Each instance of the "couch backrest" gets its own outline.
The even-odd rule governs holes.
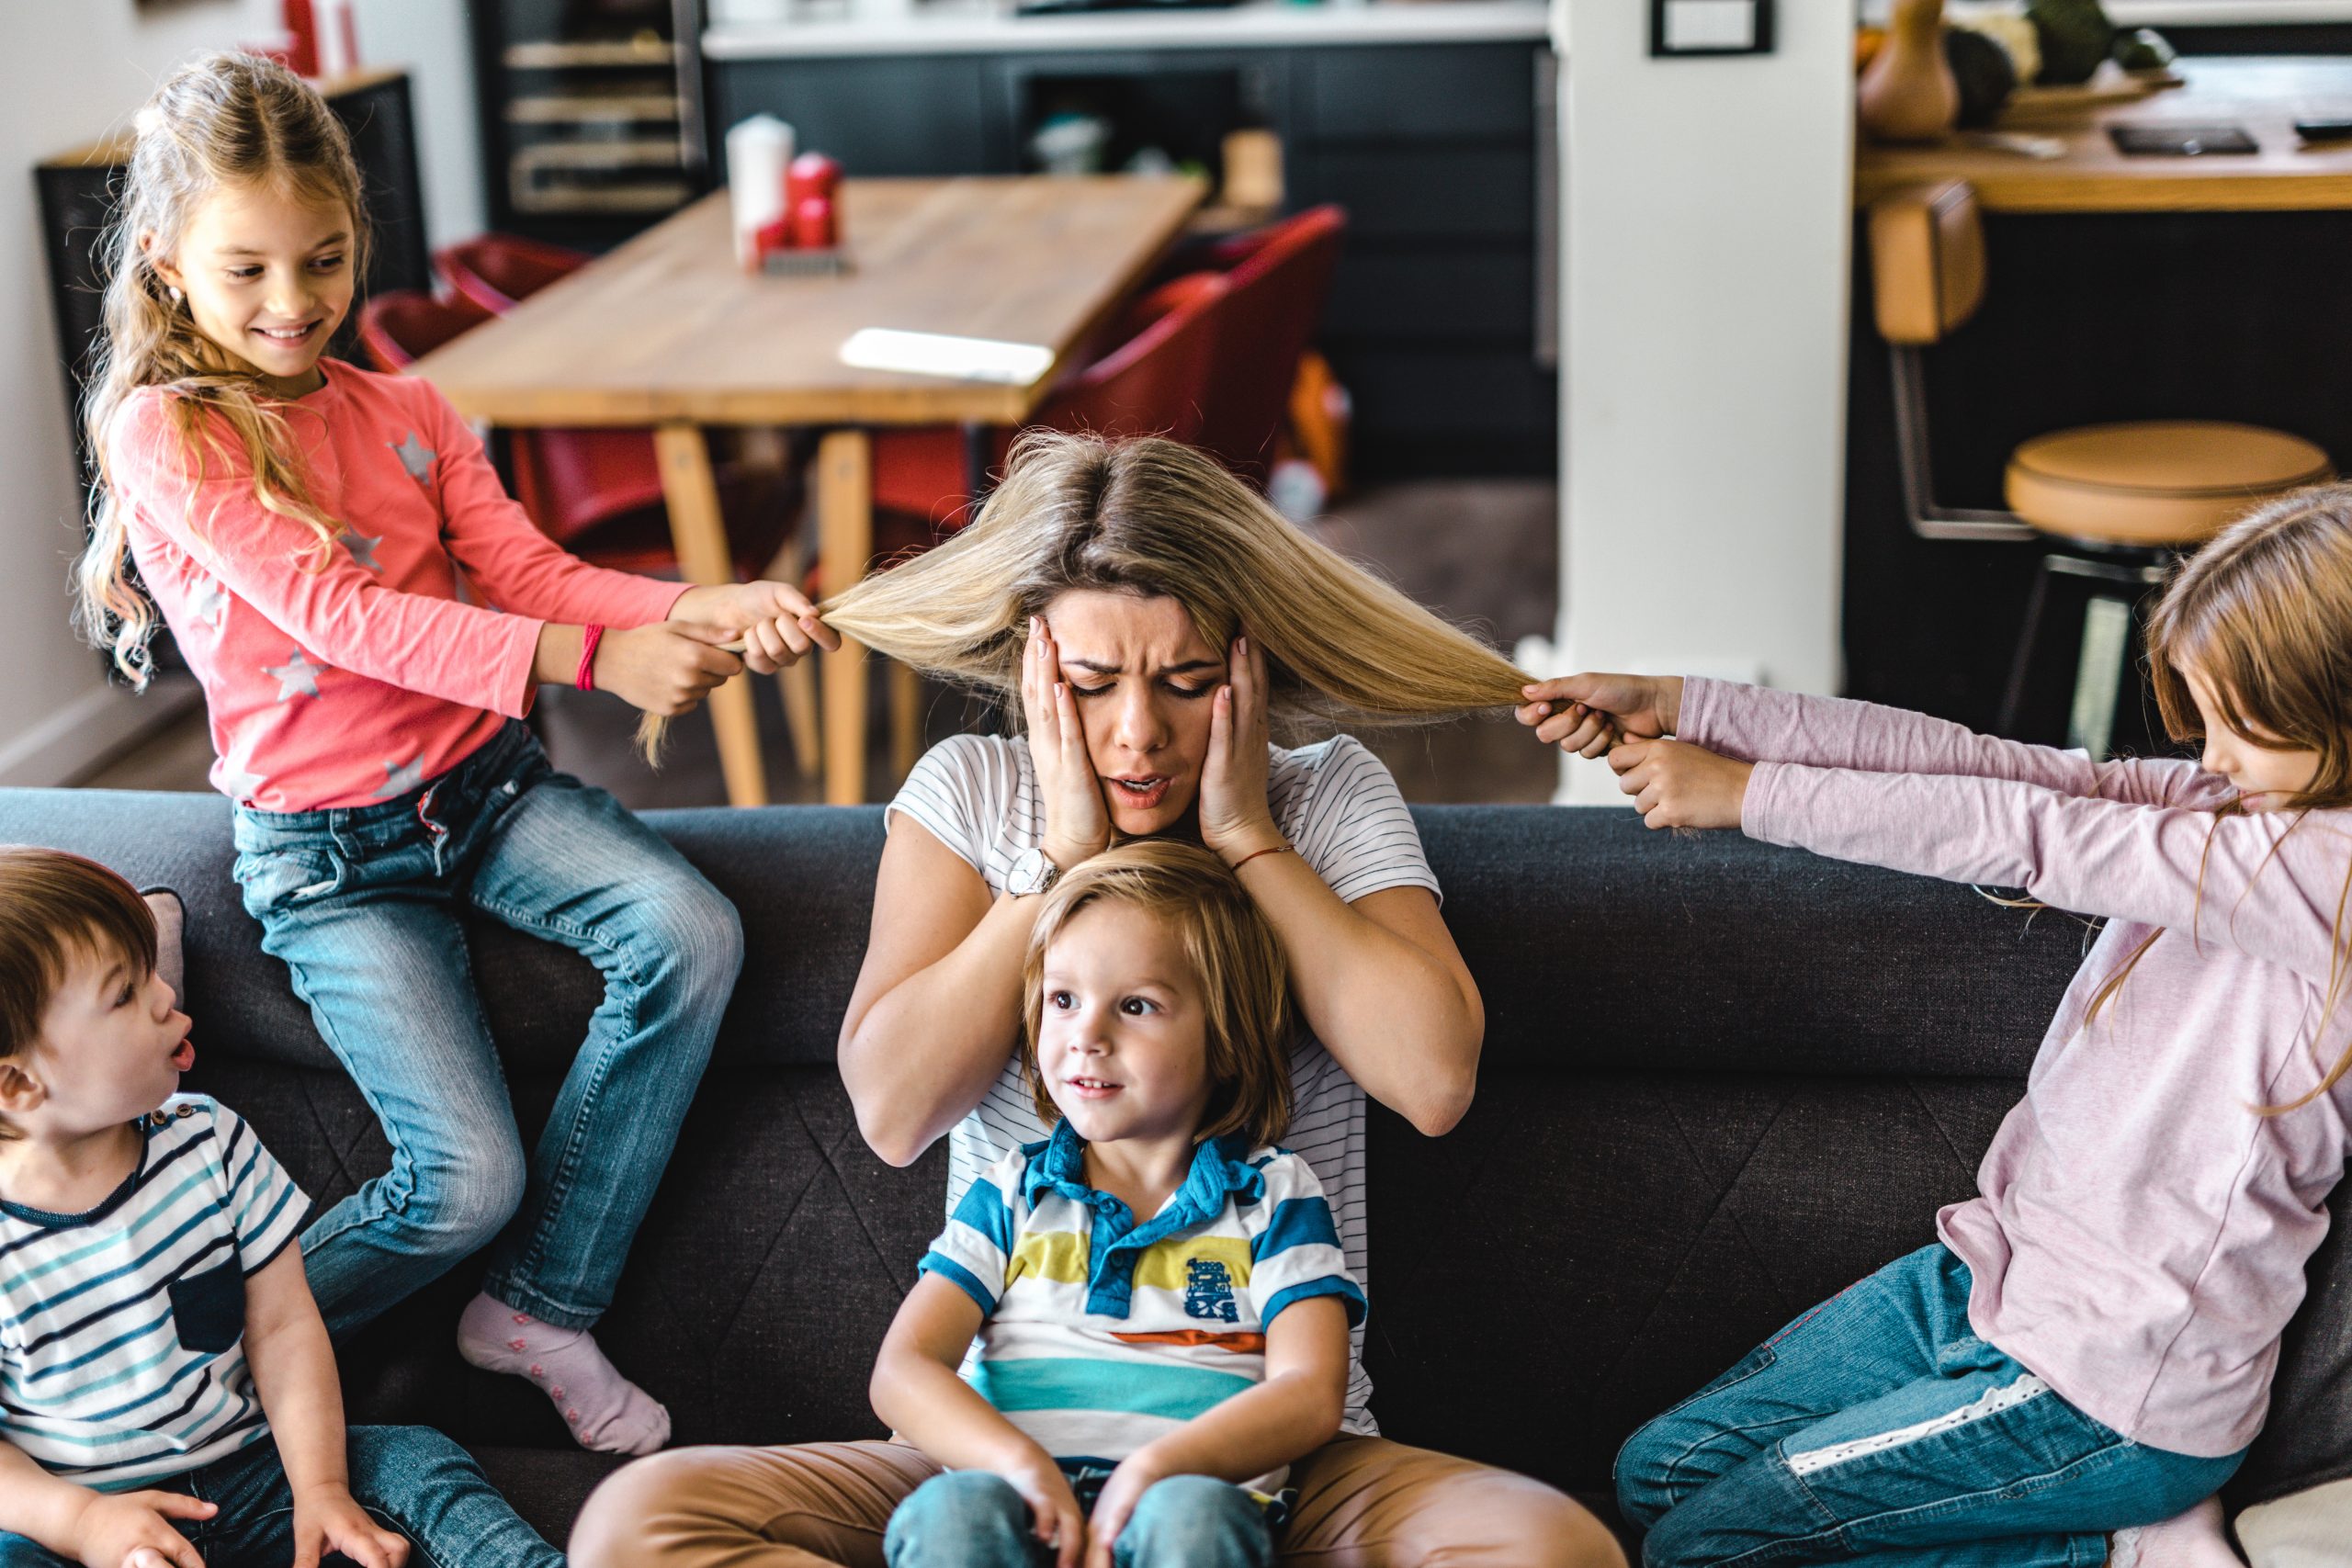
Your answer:
[[[1971,1194],[1975,1162],[2010,1104],[2088,932],[2074,916],[2003,908],[1971,890],[1778,851],[1730,835],[1654,835],[1619,810],[1457,806],[1416,810],[1453,932],[1482,987],[1489,1021],[1478,1101],[1453,1135],[1430,1141],[1375,1107],[1372,1125],[1370,1354],[1377,1413],[1392,1435],[1507,1464],[1585,1492],[1605,1489],[1613,1449],[1638,1421],[1688,1393],[1803,1308],[1931,1236],[1936,1208]],[[865,941],[883,826],[878,809],[786,807],[656,814],[650,818],[742,909],[749,957],[711,1068],[601,1335],[618,1363],[669,1404],[680,1441],[783,1441],[876,1433],[864,1392],[873,1349],[939,1219],[943,1151],[897,1171],[864,1148],[832,1066],[836,1030]],[[209,796],[0,791],[0,840],[72,847],[181,893],[188,907],[188,1000],[202,1056],[191,1084],[243,1110],[319,1202],[335,1201],[384,1165],[386,1145],[236,898],[225,804]],[[463,1270],[396,1310],[345,1351],[354,1419],[431,1421],[470,1443],[560,1446],[566,1437],[530,1389],[465,1369],[449,1348],[455,1309],[477,1282]],[[470,931],[471,954],[526,1134],[536,1131],[600,992],[594,970],[571,955],[483,921]],[[2286,1376],[2325,1382],[2352,1305],[2338,1242],[2313,1267],[2334,1314]]]

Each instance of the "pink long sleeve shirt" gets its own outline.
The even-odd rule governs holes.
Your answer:
[[[1682,699],[1681,738],[1754,762],[1741,826],[1754,839],[1963,883],[2028,889],[2037,899],[2109,920],[2048,1030],[2020,1102],[2005,1120],[1979,1168],[1980,1196],[1940,1212],[1939,1234],[1972,1270],[1971,1325],[2094,1417],[2149,1447],[2218,1458],[2247,1446],[2262,1426],[2282,1330],[2304,1294],[2303,1268],[2327,1230],[2324,1199],[2345,1171],[2352,1077],[2304,1108],[2267,1118],[2256,1112],[2313,1089],[2352,1037],[2351,1007],[2324,1007],[2352,862],[2352,812],[2215,816],[2233,793],[2224,781],[2184,761],[2089,761],[2084,755],[2000,740],[1914,713],[1691,679]],[[2145,939],[2162,932],[2096,1021],[2085,1018],[2093,995]]]
[[[291,438],[300,446],[318,507],[342,529],[323,556],[309,525],[268,512],[254,498],[250,467],[224,425],[203,453],[187,449],[160,388],[133,394],[115,418],[106,445],[110,485],[130,510],[130,546],[142,578],[205,692],[216,759],[210,778],[232,799],[278,813],[367,804],[401,795],[449,771],[530,706],[537,637],[546,623],[635,626],[664,619],[683,585],[586,566],[542,535],[506,494],[474,434],[429,383],[322,360],[324,386],[281,407]],[[460,570],[474,595],[494,608],[458,599]]]

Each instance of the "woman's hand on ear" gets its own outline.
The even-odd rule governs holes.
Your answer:
[[[1203,845],[1230,863],[1261,850],[1282,847],[1286,841],[1273,821],[1269,795],[1269,730],[1264,658],[1244,635],[1236,637],[1228,650],[1228,681],[1214,694],[1209,741],[1200,785],[1199,823]]]
[[[1040,849],[1064,873],[1108,847],[1112,831],[1107,802],[1089,752],[1072,693],[1061,677],[1057,648],[1046,620],[1033,615],[1023,661],[1022,696],[1028,742],[1046,821]]]
[[[1540,740],[1589,758],[1601,755],[1621,740],[1652,739],[1676,732],[1684,682],[1681,677],[1657,678],[1609,673],[1580,673],[1532,683],[1521,689],[1527,701],[1514,711],[1519,723],[1534,728]]]
[[[1617,774],[1621,790],[1632,796],[1646,825],[1652,828],[1737,829],[1741,826],[1745,794],[1754,764],[1721,756],[1693,744],[1672,739],[1657,739],[1623,742],[1608,752],[1608,763]]]

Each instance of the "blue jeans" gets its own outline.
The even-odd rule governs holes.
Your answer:
[[[341,1337],[496,1238],[483,1288],[498,1300],[560,1327],[586,1328],[603,1314],[700,1077],[741,964],[743,941],[735,908],[668,844],[606,794],[554,771],[528,731],[516,723],[429,786],[372,806],[283,814],[239,809],[235,874],[269,953],[284,960],[320,1031],[379,1118],[391,1149],[390,1168],[314,1221],[302,1237],[308,1278],[331,1332]],[[528,1163],[473,979],[458,914],[468,905],[514,928],[575,949],[602,970],[605,990]]]
[[[411,1540],[410,1568],[562,1568],[563,1557],[519,1517],[463,1449],[435,1430],[411,1427],[360,1427],[346,1432],[350,1493],[376,1519]],[[196,1547],[208,1568],[282,1568],[292,1560],[292,1495],[275,1443],[266,1437],[235,1454],[181,1475],[149,1483],[141,1489],[178,1492],[220,1505],[208,1520],[172,1522]],[[0,1568],[71,1568],[67,1562],[20,1536],[0,1533]],[[346,1561],[330,1554],[330,1564]]]
[[[1619,1453],[1615,1476],[1622,1512],[1648,1529],[1644,1564],[1760,1568],[1767,1564],[1853,1561],[1891,1568],[2092,1568],[2107,1561],[2109,1531],[2166,1519],[2216,1492],[2244,1457],[2201,1458],[2139,1446],[2075,1408],[2021,1364],[1973,1334],[1967,1318],[1969,1269],[1939,1243],[1901,1258],[1801,1317],[1696,1395],[1638,1429]]]
[[[887,1568],[1034,1568],[1055,1560],[1035,1535],[1029,1506],[1008,1482],[986,1471],[950,1471],[925,1481],[893,1513],[884,1540]],[[1115,1568],[1269,1568],[1274,1554],[1262,1506],[1241,1488],[1212,1477],[1188,1475],[1165,1478],[1144,1492],[1113,1547]]]

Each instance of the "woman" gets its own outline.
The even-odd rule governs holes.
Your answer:
[[[950,1213],[975,1175],[1012,1146],[1045,1136],[1018,1067],[1022,960],[1040,897],[1058,876],[1120,838],[1192,836],[1232,864],[1283,940],[1309,1038],[1295,1054],[1293,1147],[1322,1178],[1350,1269],[1365,1281],[1363,1095],[1369,1093],[1432,1136],[1453,1128],[1470,1102],[1484,1026],[1479,995],[1447,930],[1410,816],[1385,767],[1347,735],[1289,750],[1268,744],[1272,721],[1405,722],[1516,704],[1526,678],[1498,655],[1303,536],[1209,458],[1164,439],[1120,442],[1036,433],[1024,437],[977,524],[952,542],[838,596],[823,612],[834,628],[928,672],[1017,700],[1026,739],[958,735],[926,754],[891,805],[868,949],[842,1029],[840,1065],[865,1139],[883,1158],[903,1166],[948,1135]],[[890,1511],[937,1468],[902,1442],[683,1450],[631,1465],[591,1498],[571,1544],[581,1568],[880,1562]],[[1285,1561],[1408,1567],[1421,1562],[1617,1566],[1623,1558],[1600,1524],[1565,1495],[1531,1479],[1381,1439],[1371,1418],[1356,1335],[1343,1434],[1293,1469],[1297,1503],[1279,1543]]]

